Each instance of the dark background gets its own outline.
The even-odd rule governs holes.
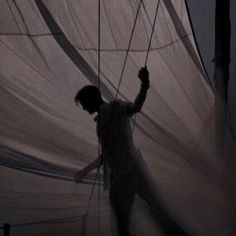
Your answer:
[[[214,49],[215,19],[215,0],[187,0],[188,5],[193,25],[196,38],[203,61],[207,70],[209,76],[211,80],[213,80],[214,64],[211,62],[214,57]],[[231,0],[230,4],[231,4],[231,57],[230,72],[229,95],[229,99],[228,103],[231,115],[232,122],[233,124],[234,134],[236,134],[236,57],[235,59],[236,51],[236,0]]]

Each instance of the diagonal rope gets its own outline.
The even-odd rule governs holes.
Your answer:
[[[145,60],[144,65],[145,68],[147,66],[147,62],[149,54],[150,48],[151,48],[151,44],[152,40],[155,27],[156,23],[156,22],[158,11],[160,4],[160,0],[158,0],[155,13],[153,25],[152,23],[152,29],[150,37],[148,46]],[[136,113],[134,118],[132,132],[133,134],[134,130],[135,127],[137,114]],[[143,2],[142,2],[144,9],[145,7],[145,6]]]
[[[141,6],[142,0],[140,0],[136,14],[135,19],[134,21],[132,30],[128,45],[126,52],[126,53],[122,69],[117,90],[115,98],[117,98],[120,88],[121,83],[123,78],[123,76],[127,62],[129,52],[130,48],[134,33],[138,17]]]
[[[144,65],[145,66],[147,65],[147,61],[148,59],[149,53],[151,46],[153,35],[156,23],[156,22],[158,11],[160,4],[160,0],[158,0],[156,9],[154,18],[154,22],[153,22],[151,34],[149,42],[147,51]],[[143,4],[144,6],[144,3]]]

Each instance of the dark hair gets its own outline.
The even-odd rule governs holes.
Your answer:
[[[102,101],[102,97],[100,91],[97,87],[92,85],[88,85],[79,90],[76,96],[75,97],[75,103],[81,103],[91,101],[95,101],[93,102],[100,103]]]

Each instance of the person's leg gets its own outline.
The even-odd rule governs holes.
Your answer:
[[[182,229],[182,227],[177,224],[163,207],[159,198],[157,194],[153,190],[150,185],[149,181],[147,181],[147,179],[141,172],[139,176],[135,178],[137,183],[136,188],[136,193],[144,200],[145,200],[150,207],[152,212],[152,214],[156,221],[158,222],[161,229],[167,236],[185,236],[189,235]]]
[[[128,236],[129,234],[129,228],[130,216],[133,204],[134,198],[134,192],[132,189],[128,188],[127,181],[123,180],[125,181],[120,180],[118,181],[113,180],[111,181],[110,194],[110,202],[113,209],[115,213],[120,236]]]

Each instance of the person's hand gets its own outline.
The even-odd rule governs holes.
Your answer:
[[[149,88],[149,73],[146,66],[144,67],[142,67],[139,71],[138,76],[142,83],[142,86],[148,88]]]
[[[81,183],[84,177],[86,176],[87,172],[84,171],[86,170],[81,170],[77,172],[76,173],[74,177],[76,183]]]

